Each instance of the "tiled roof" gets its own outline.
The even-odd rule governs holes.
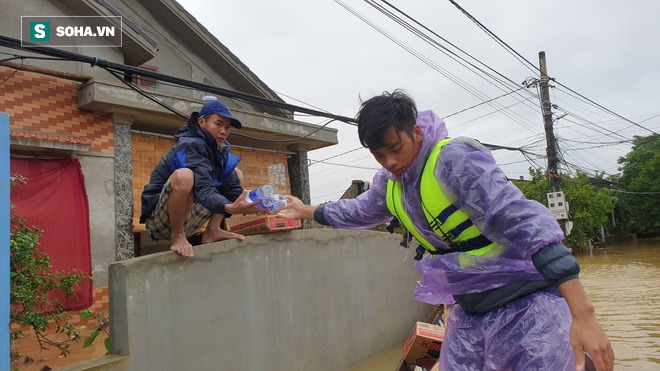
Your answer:
[[[10,131],[10,137],[17,138],[25,138],[57,142],[76,144],[90,145],[93,142],[89,139],[66,135],[56,134],[47,134],[31,132],[21,131]]]

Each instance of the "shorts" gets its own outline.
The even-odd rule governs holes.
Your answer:
[[[146,228],[152,239],[156,240],[163,239],[169,239],[171,234],[171,230],[169,214],[167,207],[167,203],[171,192],[171,177],[166,183],[161,193],[157,204],[151,214],[147,219],[145,224]],[[190,213],[184,221],[184,232],[188,238],[193,235],[203,227],[208,222],[212,215],[212,212],[202,206],[199,202],[195,201]]]

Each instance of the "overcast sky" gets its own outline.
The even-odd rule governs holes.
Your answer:
[[[574,173],[576,168],[618,173],[616,159],[630,151],[629,143],[615,144],[638,135],[647,135],[660,130],[660,47],[659,1],[566,0],[540,1],[521,0],[475,1],[462,0],[456,2],[526,60],[521,62],[501,46],[447,0],[391,0],[391,4],[418,22],[415,26],[432,40],[428,43],[396,23],[364,1],[304,0],[246,0],[236,1],[180,0],[178,1],[262,80],[288,103],[313,106],[340,115],[355,117],[361,99],[398,88],[404,89],[416,100],[419,110],[432,109],[445,120],[451,136],[470,136],[486,143],[526,148],[532,163],[518,152],[494,151],[495,157],[510,178],[528,177],[529,166],[546,167],[545,159],[534,156],[545,154],[545,137],[536,88],[525,88],[512,93],[528,78],[538,78],[539,51],[545,51],[549,76],[557,80],[550,92],[556,120],[555,130],[564,159],[572,165],[567,170]],[[359,148],[355,127],[333,122],[330,126],[339,129],[339,145],[310,152],[310,160],[327,160],[330,164],[314,163],[309,167],[313,204],[337,199],[354,179],[371,180],[378,165],[367,150],[359,149],[332,159],[327,158]],[[587,102],[580,95],[632,121],[635,125]],[[405,16],[383,2],[376,2],[401,18]],[[457,112],[502,95],[494,101],[463,112]],[[449,57],[450,53],[460,55],[461,63]],[[325,123],[322,118],[308,118],[313,123]],[[437,44],[450,48],[450,52],[442,52]],[[447,43],[455,45],[467,54],[463,54]]]

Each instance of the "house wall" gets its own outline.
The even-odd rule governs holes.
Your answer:
[[[242,242],[232,240],[196,247],[195,258],[185,259],[171,251],[113,263],[110,267],[110,306],[111,354],[129,355],[123,362],[125,370],[167,369],[172,370],[347,370],[370,357],[405,341],[416,320],[424,320],[432,310],[431,306],[414,301],[412,294],[419,276],[413,266],[412,255],[398,245],[401,236],[387,233],[367,231],[299,230],[251,237]],[[76,369],[85,369],[83,363]]]
[[[17,39],[21,39],[21,16],[54,16],[79,15],[74,11],[70,10],[67,6],[58,1],[32,0],[23,0],[19,1],[3,0],[0,4],[2,8],[2,21],[0,24],[0,33]],[[99,68],[92,67],[88,64],[69,62],[70,61],[34,60],[25,60],[25,64],[48,69],[76,74],[109,78],[110,75],[105,71]],[[118,62],[123,62],[123,53],[118,48],[99,47],[61,47],[60,49],[76,53],[94,56],[98,58]],[[25,54],[25,53],[15,50],[2,50],[16,54]]]
[[[87,141],[90,147],[90,151],[75,154],[82,166],[89,205],[90,216],[92,268],[92,274],[95,286],[107,286],[107,266],[115,260],[115,236],[114,149],[113,120],[106,114],[77,110],[76,82],[28,72],[18,71],[0,66],[0,82],[5,80],[0,97],[0,110],[8,113],[11,117],[10,128],[12,132],[22,131],[39,134],[54,134]],[[29,155],[38,156],[48,156],[53,155],[47,150],[38,150]]]
[[[158,67],[158,72],[233,90],[240,90],[233,86],[202,57],[190,52],[190,48],[173,32],[167,28],[171,25],[163,24],[137,0],[127,0],[109,2],[158,42],[156,56],[144,64]],[[23,0],[19,1],[0,1],[3,11],[0,33],[20,40],[21,16],[51,16],[80,15],[80,12],[56,1],[34,0]],[[116,79],[102,68],[92,67],[88,63],[29,60],[24,63],[37,67],[111,80]],[[125,64],[125,56],[120,48],[106,47],[57,47],[60,49],[117,63]],[[156,90],[175,94],[182,97],[199,99],[207,93],[200,91],[195,91],[191,89],[161,84]],[[238,107],[246,109],[254,109],[253,105],[228,99],[222,100],[231,107]],[[20,51],[11,51],[11,53],[20,53]],[[68,4],[76,4],[70,0]],[[218,57],[213,53],[213,59]]]
[[[178,77],[229,89],[234,88],[222,76],[215,72],[214,68],[205,61],[202,57],[190,52],[190,48],[178,38],[176,34],[168,29],[169,25],[164,24],[136,1],[128,2],[114,2],[113,5],[117,6],[121,11],[138,24],[150,35],[158,41],[158,52],[154,58],[144,64],[158,67],[158,72]],[[160,85],[157,90],[185,97],[200,99],[208,93],[201,91],[195,91],[190,89],[168,85]],[[252,106],[246,103],[234,101],[228,98],[223,98],[223,102],[232,107],[238,107],[247,108]]]
[[[107,266],[114,261],[133,257],[133,231],[140,228],[137,222],[140,212],[139,197],[153,167],[172,144],[166,140],[158,144],[158,150],[151,149],[135,154],[143,142],[134,140],[133,129],[167,133],[174,129],[149,115],[159,116],[152,108],[135,104],[136,93],[129,90],[102,68],[76,62],[27,59],[23,61],[13,61],[17,66],[37,72],[17,71],[13,68],[0,66],[1,95],[0,110],[11,114],[11,132],[24,131],[35,133],[38,142],[40,136],[55,134],[88,148],[83,150],[63,149],[52,150],[38,145],[30,150],[30,154],[50,156],[76,156],[82,164],[89,199],[94,286],[107,285]],[[146,64],[157,67],[159,72],[232,90],[249,91],[256,94],[275,95],[228,51],[190,18],[182,27],[175,27],[161,17],[167,13],[164,7],[136,0],[109,1],[158,42],[158,52]],[[245,189],[276,181],[280,193],[291,193],[287,154],[237,148],[233,151],[244,159],[240,166],[245,176]],[[81,14],[74,8],[85,7],[84,3],[101,6],[99,2],[80,2],[69,0],[40,0],[0,1],[3,11],[0,33],[19,39],[21,16],[49,15],[53,16]],[[262,115],[263,110],[247,103],[222,98],[241,118],[244,123],[252,124],[265,133],[295,132],[305,126],[276,115]],[[176,110],[189,111],[191,100],[200,98],[207,93],[162,84],[155,87],[142,87],[146,92],[163,93],[165,98]],[[60,49],[123,64],[126,50],[112,47],[61,47]],[[84,90],[85,85],[100,85],[125,99],[100,101],[95,105],[84,100],[95,100],[78,92],[93,93],[96,89]],[[216,49],[209,49],[209,55],[192,53],[193,46],[205,46],[207,42]],[[327,145],[336,142],[336,131],[324,129],[329,135],[318,140]],[[295,174],[306,174],[306,161],[299,161]],[[229,218],[229,226],[251,219],[243,216]],[[0,51],[13,54],[31,54],[25,50],[15,50],[0,47]],[[300,176],[293,181],[307,181],[307,176]],[[190,40],[207,40],[200,44]]]
[[[85,179],[85,186],[87,190],[89,212],[92,273],[94,283],[94,287],[103,287],[108,285],[108,265],[116,261],[115,212],[114,160],[112,156],[78,156]]]
[[[7,79],[2,86],[2,93],[0,97],[0,108],[11,116],[11,131],[26,131],[71,136],[91,141],[90,151],[114,155],[114,126],[110,115],[102,113],[81,111],[77,108],[77,82],[29,72],[19,71],[6,67],[0,66],[0,81]]]
[[[290,194],[291,190],[288,173],[287,158],[286,154],[270,152],[264,152],[256,150],[240,148],[236,148],[231,151],[243,159],[238,166],[243,173],[243,189],[253,189],[266,184],[273,185],[275,192],[281,194]],[[226,221],[229,227],[255,219],[254,215],[242,216],[244,215],[234,215]]]
[[[3,85],[3,93],[0,97],[0,109],[11,116],[11,130],[45,134],[56,134],[89,141],[90,152],[78,152],[74,155],[81,161],[89,200],[92,254],[92,270],[95,288],[107,285],[107,268],[110,263],[122,258],[121,254],[131,256],[132,251],[117,251],[116,220],[115,157],[114,128],[118,121],[110,114],[82,111],[77,108],[77,82],[31,72],[20,71],[0,66],[0,81],[7,80]],[[129,231],[144,232],[144,225],[139,224],[141,209],[141,191],[148,182],[151,172],[161,158],[172,146],[173,140],[168,138],[132,133],[131,137],[132,157],[132,226]],[[242,158],[240,166],[244,175],[244,187],[248,189],[269,183],[274,183],[277,192],[288,194],[290,190],[286,154],[239,148],[235,148],[231,151]],[[228,219],[229,227],[249,220],[254,217],[238,215]],[[140,239],[147,245],[157,245],[149,239]],[[51,155],[45,150],[33,155]],[[164,243],[158,250],[167,249]],[[132,250],[130,246],[125,249]]]

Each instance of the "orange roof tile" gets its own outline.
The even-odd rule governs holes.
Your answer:
[[[41,140],[53,141],[58,142],[80,144],[89,145],[93,142],[89,139],[72,136],[56,134],[45,134],[32,132],[18,131],[10,131],[10,137],[21,138],[27,138]]]

